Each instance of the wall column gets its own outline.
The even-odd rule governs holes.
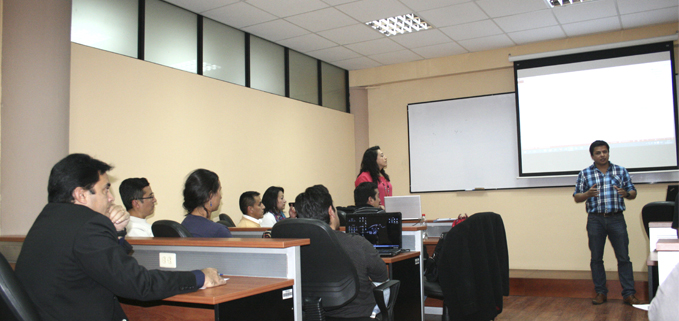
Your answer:
[[[2,16],[2,97],[0,131],[0,233],[5,235],[26,233],[47,201],[47,183],[50,169],[60,159],[69,153],[69,117],[71,0],[44,0],[38,1],[4,0]],[[105,132],[95,133],[105,139]]]

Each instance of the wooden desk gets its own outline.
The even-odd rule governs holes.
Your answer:
[[[660,239],[657,243],[656,249],[658,254],[658,277],[659,285],[661,285],[676,265],[679,264],[679,239]]]
[[[401,282],[399,292],[394,310],[394,321],[407,321],[424,320],[423,311],[423,302],[421,293],[422,285],[421,276],[420,251],[413,251],[399,254],[393,257],[382,257],[383,261],[387,264],[390,279],[398,280]]]
[[[121,299],[121,304],[128,317],[133,320],[196,320],[200,321],[225,320],[294,320],[292,293],[293,280],[283,279],[251,277],[230,276],[227,285],[174,296],[160,301],[142,302],[138,301]],[[266,309],[262,308],[265,303]]]

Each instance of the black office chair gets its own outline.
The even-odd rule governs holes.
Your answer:
[[[328,224],[315,219],[300,219],[277,221],[272,230],[272,238],[310,238],[310,245],[300,247],[301,254],[302,288],[304,320],[325,320],[325,311],[330,311],[346,305],[355,299],[358,293],[359,285],[358,275],[355,267],[349,257],[341,246],[337,237]],[[373,292],[378,306],[382,312],[377,316],[386,321],[393,321],[393,309],[400,284],[398,280],[391,280],[375,288]],[[384,291],[387,287],[391,289],[387,305],[384,299]]]
[[[642,209],[642,219],[644,227],[647,237],[649,237],[649,222],[662,222],[664,221],[669,222],[673,221],[674,217],[675,202],[663,201],[658,201],[646,204]]]
[[[425,296],[430,297],[436,298],[442,300],[444,299],[443,292],[440,283],[438,282],[438,278],[430,281],[428,277],[424,277],[423,280],[423,287]],[[447,308],[445,304],[443,304],[442,309],[442,321],[450,321],[450,317]],[[442,246],[445,241],[445,237],[448,232],[443,232],[440,237],[437,247]],[[429,258],[426,260],[433,260],[433,264],[436,264],[436,256],[440,256],[440,252],[437,254],[435,250],[432,254],[434,258]],[[432,263],[426,262],[426,266],[428,267]],[[426,254],[426,247],[425,252]]]
[[[192,237],[192,234],[183,226],[179,223],[171,220],[161,220],[155,221],[152,225],[152,231],[155,237]]]
[[[233,221],[230,217],[229,215],[222,213],[223,214],[219,214],[219,219],[218,223],[222,224],[228,227],[236,227],[235,223]]]
[[[35,307],[17,279],[11,266],[2,254],[0,254],[0,296],[2,299],[0,302],[0,320],[35,321],[39,321],[40,319]]]

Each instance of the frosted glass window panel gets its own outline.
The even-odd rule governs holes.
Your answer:
[[[88,46],[136,58],[138,53],[138,0],[72,0],[72,18],[71,41]]]
[[[245,36],[244,32],[238,30],[206,18],[203,18],[203,75],[240,85],[245,87]]]
[[[145,55],[144,60],[179,69],[195,73],[197,72],[197,15],[193,13],[170,4],[157,0],[146,0],[145,35]]]
[[[345,112],[347,111],[347,100],[346,77],[345,70],[323,62],[321,65],[322,79],[322,106]]]
[[[285,95],[285,60],[284,47],[270,42],[254,36],[250,36],[250,87],[256,89],[283,96]]]
[[[317,60],[313,58],[297,52],[290,50],[289,55],[290,98],[296,99],[314,104],[318,104],[318,75]]]

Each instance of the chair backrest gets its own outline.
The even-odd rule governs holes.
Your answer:
[[[342,307],[355,299],[358,293],[359,284],[357,271],[349,257],[341,246],[337,237],[329,225],[319,220],[301,218],[278,221],[274,226],[271,233],[273,238],[310,238],[310,245],[301,246],[302,297],[322,297],[323,308],[327,311]]]
[[[40,319],[34,305],[20,284],[8,262],[2,254],[0,254],[0,296],[3,300],[0,300],[0,320],[39,321]]]
[[[228,226],[226,227],[236,227],[235,223],[233,221],[230,217],[229,215],[222,213],[223,214],[219,214],[219,217],[220,221],[223,221],[226,222],[221,224]]]
[[[152,231],[155,237],[192,237],[192,234],[183,226],[179,223],[171,220],[161,220],[155,221],[152,225]]]
[[[646,204],[642,209],[642,218],[643,224],[648,238],[649,234],[649,222],[659,222],[666,221],[671,222],[674,218],[674,212],[675,202],[663,201],[659,201]]]

